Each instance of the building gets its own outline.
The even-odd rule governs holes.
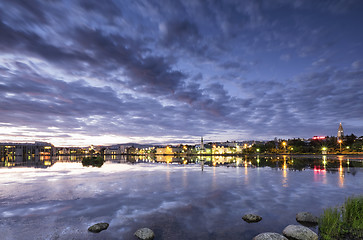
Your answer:
[[[338,142],[339,140],[343,140],[344,135],[344,131],[342,126],[342,122],[341,124],[340,122],[337,134],[337,138]]]
[[[55,153],[55,149],[53,145],[49,143],[43,142],[36,142],[34,143],[0,143],[0,156],[1,162],[21,162],[32,161],[47,160],[51,158]]]
[[[117,155],[124,154],[123,150],[118,147],[108,147],[104,150],[104,154],[107,155]]]
[[[167,147],[162,147],[156,148],[156,154],[159,155],[169,155],[178,154],[182,153],[183,149],[184,148],[179,147],[165,146]]]

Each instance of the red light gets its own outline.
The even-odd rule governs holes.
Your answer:
[[[325,136],[315,136],[311,139],[316,140],[320,140],[325,139]]]
[[[314,172],[317,173],[324,173],[327,171],[324,169],[320,169],[320,166],[318,169],[315,165],[314,167]]]

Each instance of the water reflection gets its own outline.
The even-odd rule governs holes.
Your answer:
[[[355,168],[359,167],[363,167],[363,157],[339,156],[331,156],[323,155],[318,157],[312,156],[305,157],[288,155],[278,156],[261,156],[263,155],[251,156],[247,155],[243,156],[205,156],[179,157],[170,155],[164,156],[163,155],[151,156],[121,155],[104,155],[105,162],[122,163],[129,163],[133,164],[140,163],[155,163],[178,164],[199,164],[203,172],[205,166],[212,167],[218,167],[222,166],[239,168],[244,167],[246,176],[248,173],[248,168],[261,168],[266,167],[275,168],[282,171],[284,180],[288,177],[288,171],[302,171],[306,169],[313,169],[315,175],[323,175],[327,172],[338,172],[340,177],[340,184],[344,185],[344,178],[345,174],[350,174],[355,175]],[[71,156],[39,156],[36,158],[8,161],[8,160],[0,162],[0,167],[34,166],[35,167],[47,167],[51,166],[56,162],[81,162],[84,157],[93,157],[90,155],[73,155]]]
[[[288,187],[287,171],[287,158],[285,154],[283,157],[283,168],[282,166],[283,177],[282,186],[284,187]]]
[[[65,156],[39,160],[38,164],[45,165],[46,160],[52,165],[45,171],[41,169],[0,169],[0,214],[3,239],[43,239],[133,239],[133,234],[141,225],[154,229],[158,240],[171,239],[250,239],[263,231],[279,232],[289,224],[295,224],[295,214],[300,211],[311,211],[317,216],[327,207],[342,203],[347,196],[362,193],[362,159],[342,158],[326,156],[313,157],[281,156],[265,156],[261,155],[223,158],[210,156],[186,158],[113,155],[105,156],[106,163],[100,168],[82,167],[81,160],[83,156]],[[110,228],[99,235],[91,234],[87,231],[88,225],[103,221],[110,222]],[[259,224],[248,224],[241,220],[241,215],[249,212],[255,212],[264,218]],[[43,226],[42,231],[37,231],[37,226]]]

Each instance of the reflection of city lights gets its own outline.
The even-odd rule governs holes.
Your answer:
[[[339,183],[340,187],[343,187],[344,185],[344,170],[342,166],[342,160],[340,160],[339,173]]]
[[[324,169],[316,168],[318,167],[314,166],[314,173],[326,173],[326,170]]]

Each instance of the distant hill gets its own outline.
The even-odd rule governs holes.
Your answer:
[[[152,147],[154,146],[150,144],[146,144],[130,143],[126,143],[122,144],[117,144],[109,146],[110,147],[115,148],[119,148],[121,146],[131,147],[132,146],[136,148],[145,148]]]

